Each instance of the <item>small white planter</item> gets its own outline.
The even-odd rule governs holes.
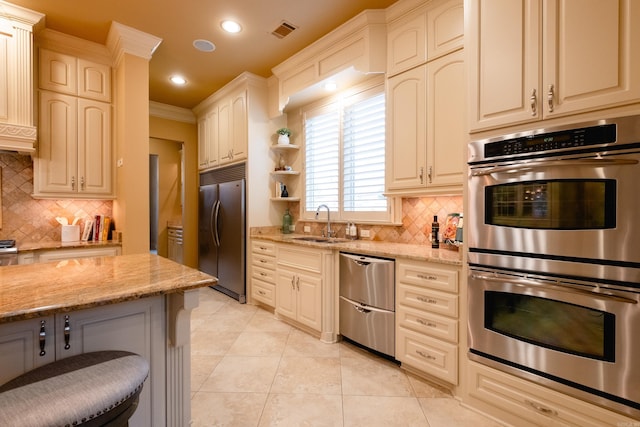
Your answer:
[[[285,145],[290,143],[289,136],[282,134],[281,133],[278,137],[278,144],[281,145]]]

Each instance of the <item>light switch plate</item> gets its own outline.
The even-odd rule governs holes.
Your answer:
[[[304,231],[305,233],[309,233],[311,230],[310,226],[306,225],[304,227]]]
[[[360,232],[360,236],[363,237],[368,237],[366,238],[370,237],[370,231],[368,230],[361,229]]]

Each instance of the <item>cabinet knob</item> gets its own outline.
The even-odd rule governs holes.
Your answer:
[[[419,172],[420,183],[423,184],[424,182],[424,167],[420,167],[420,174]]]
[[[433,167],[431,166],[429,166],[428,175],[429,183],[433,183],[432,182],[433,170],[432,172]]]
[[[80,190],[82,190],[82,192],[85,188],[85,180],[83,175],[80,179]]]
[[[71,189],[75,191],[75,184],[76,186],[75,176],[72,176],[71,181]]]

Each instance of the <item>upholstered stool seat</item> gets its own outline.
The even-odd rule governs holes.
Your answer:
[[[0,426],[24,427],[65,426],[126,426],[137,406],[139,395],[149,372],[148,362],[140,356],[133,353],[120,351],[102,351],[77,355],[48,364],[28,372],[0,386]]]

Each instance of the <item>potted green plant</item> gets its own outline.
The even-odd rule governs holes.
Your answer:
[[[278,138],[278,144],[289,144],[289,138],[291,134],[291,133],[290,129],[286,128],[281,128],[277,130]]]

